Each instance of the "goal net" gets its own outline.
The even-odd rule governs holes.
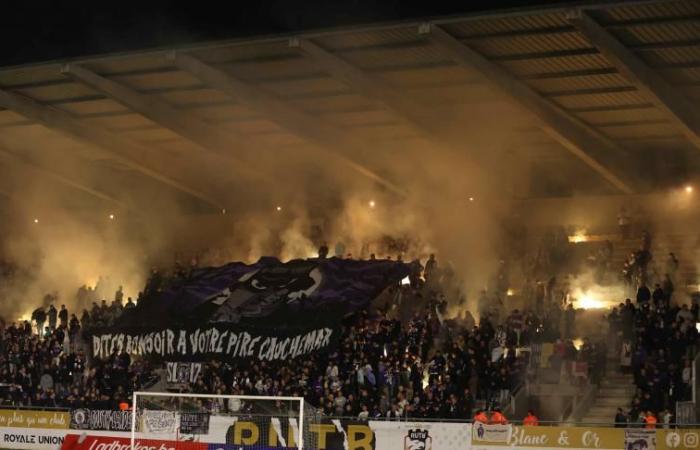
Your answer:
[[[133,398],[133,409],[131,431],[131,450],[147,447],[153,447],[153,443],[168,442],[163,446],[156,444],[155,448],[186,450],[194,448],[191,443],[209,443],[209,448],[237,450],[244,449],[256,450],[285,449],[317,449],[317,433],[310,433],[310,423],[318,423],[318,412],[299,397],[285,397],[141,392],[135,392]]]

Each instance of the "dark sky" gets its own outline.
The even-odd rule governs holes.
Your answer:
[[[232,0],[179,2],[156,0],[141,0],[140,5],[116,0],[96,0],[92,2],[19,0],[5,2],[0,13],[0,66],[111,52],[262,34],[270,34],[356,24],[466,13],[483,10],[502,9],[542,4],[565,3],[555,0],[534,2],[526,0],[463,0],[459,2],[439,0],[347,0],[343,1],[329,0],[286,1],[278,0]]]

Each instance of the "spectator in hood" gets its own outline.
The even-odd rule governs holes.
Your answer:
[[[622,408],[618,408],[614,419],[614,427],[617,428],[626,428],[627,426],[628,419]]]
[[[639,288],[638,288],[636,297],[637,303],[638,305],[642,305],[648,303],[651,299],[651,292],[648,287],[644,284],[640,284]]]

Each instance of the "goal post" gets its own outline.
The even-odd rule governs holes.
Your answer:
[[[131,450],[137,450],[139,441],[159,440],[182,443],[182,450],[187,448],[186,442],[200,442],[223,445],[227,448],[256,448],[265,449],[280,447],[302,450],[315,448],[315,437],[310,431],[310,424],[317,420],[316,411],[302,397],[206,394],[137,391],[133,393],[131,423]]]

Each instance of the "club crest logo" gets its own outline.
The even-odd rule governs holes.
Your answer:
[[[404,441],[404,450],[432,450],[432,439],[429,434],[428,430],[418,429],[410,429],[407,434]]]

